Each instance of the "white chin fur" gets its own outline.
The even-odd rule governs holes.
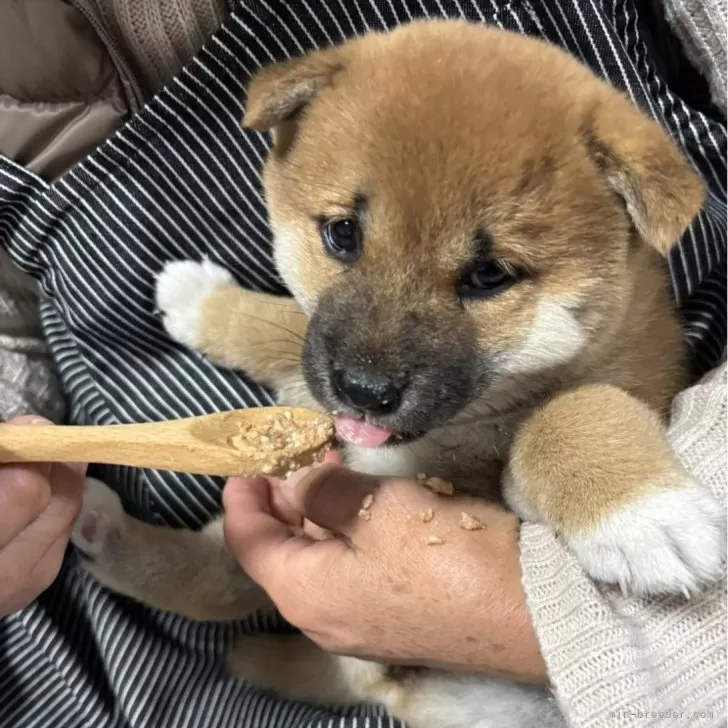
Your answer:
[[[371,475],[407,478],[414,477],[421,469],[417,458],[410,447],[404,446],[392,446],[384,448],[365,448],[351,445],[347,445],[346,449],[347,461],[348,466],[354,470]]]
[[[528,335],[520,345],[503,356],[502,373],[513,374],[533,372],[569,361],[582,349],[586,342],[586,336],[581,326],[567,306],[552,299],[544,299],[540,304]]]

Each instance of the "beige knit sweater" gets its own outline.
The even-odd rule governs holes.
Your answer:
[[[40,414],[56,421],[63,417],[64,403],[47,346],[42,338],[38,306],[39,301],[37,284],[26,276],[19,273],[5,252],[0,249],[0,422],[22,414]]]
[[[521,537],[522,565],[528,602],[556,696],[570,725],[574,728],[708,726],[726,726],[726,579],[692,602],[681,598],[641,599],[624,597],[616,590],[599,588],[586,577],[573,557],[543,525],[524,524]],[[726,505],[727,452],[727,371],[725,363],[698,384],[679,395],[674,404],[670,440],[685,468]]]
[[[715,105],[725,114],[728,76],[726,25],[728,21],[728,3],[724,0],[663,0],[664,12],[676,35],[680,40],[688,57],[695,66],[708,80]]]

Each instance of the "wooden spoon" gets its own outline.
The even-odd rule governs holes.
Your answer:
[[[267,474],[280,476],[321,459],[331,445],[334,432],[333,420],[327,416],[304,409],[281,407],[267,407],[229,411],[198,417],[154,423],[105,426],[19,426],[0,423],[0,463],[45,462],[88,462],[219,476]]]

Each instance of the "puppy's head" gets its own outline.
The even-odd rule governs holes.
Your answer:
[[[619,328],[632,293],[635,258],[665,255],[698,211],[704,199],[702,185],[660,127],[566,54],[541,42],[481,26],[452,22],[417,22],[388,34],[374,35],[260,72],[250,87],[244,126],[274,132],[274,146],[266,167],[265,180],[279,271],[311,319],[303,364],[309,387],[325,407],[367,420],[383,431],[411,436],[446,422],[475,402],[496,405],[498,393],[564,366],[598,346]]]

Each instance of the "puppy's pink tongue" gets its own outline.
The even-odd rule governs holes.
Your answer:
[[[370,424],[362,420],[358,420],[350,417],[339,416],[335,418],[335,426],[337,435],[345,442],[363,447],[374,448],[384,445],[391,436],[391,431]]]

